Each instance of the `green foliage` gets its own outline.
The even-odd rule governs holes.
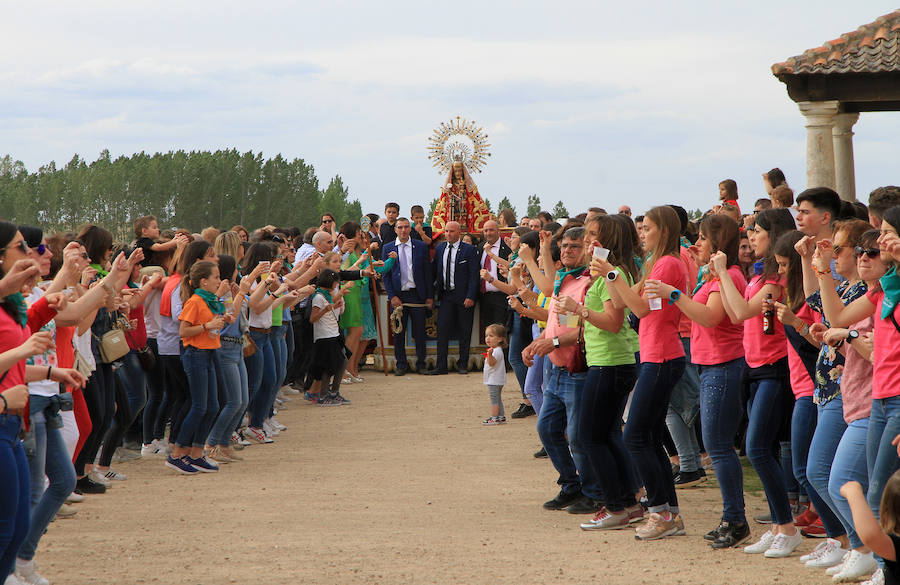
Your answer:
[[[696,209],[688,211],[688,216],[689,220],[693,221],[697,221],[698,220],[702,217],[703,213],[700,209]]]
[[[569,213],[561,200],[558,201],[550,212],[554,219],[567,218],[569,217]]]
[[[518,214],[515,207],[512,204],[508,197],[504,196],[500,201],[498,205],[498,214],[502,210],[507,208],[511,210],[518,220]]]
[[[527,206],[527,215],[530,217],[536,217],[541,210],[541,202],[539,196],[533,194],[528,197]]]
[[[183,227],[195,232],[210,224],[226,230],[238,223],[252,229],[269,224],[286,227],[318,225],[321,211],[333,212],[339,224],[348,220],[359,221],[362,215],[360,201],[350,199],[349,190],[338,175],[321,191],[313,166],[300,159],[287,160],[280,155],[265,159],[261,153],[230,151],[173,151],[151,154],[143,152],[111,159],[109,151],[104,150],[94,162],[88,163],[76,155],[61,168],[53,161],[31,173],[8,155],[0,159],[0,208],[5,218],[16,223],[41,225],[46,231],[71,230],[87,222],[97,223],[111,230],[120,239],[131,239],[134,219],[144,215],[156,215],[162,228]]]
[[[426,219],[434,217],[433,216],[434,210],[437,205],[439,201],[439,198],[434,198],[430,203],[429,207],[426,214]]]
[[[494,214],[494,210],[492,205],[489,199],[485,198],[484,197],[484,202],[488,210],[491,214]]]

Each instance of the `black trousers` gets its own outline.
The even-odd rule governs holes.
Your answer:
[[[394,334],[393,339],[396,364],[397,369],[409,369],[406,353],[406,338],[407,324],[411,322],[412,332],[415,340],[416,354],[416,369],[421,372],[425,370],[426,362],[426,340],[425,325],[426,311],[425,307],[408,307],[404,306],[401,321],[402,328],[400,333]],[[398,296],[403,303],[413,303],[417,304],[421,302],[415,290],[399,291]]]
[[[480,332],[482,335],[487,326],[495,323],[500,324],[505,326],[507,322],[507,314],[509,310],[508,299],[506,294],[502,292],[486,292],[481,295],[480,300]]]
[[[466,308],[463,304],[447,300],[442,300],[438,314],[438,335],[436,369],[447,370],[449,340],[452,332],[456,332],[459,345],[459,359],[457,363],[457,368],[468,368],[469,362],[470,342],[474,317],[474,307]]]

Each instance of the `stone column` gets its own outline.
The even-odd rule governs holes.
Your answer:
[[[852,138],[854,134],[852,128],[859,118],[859,113],[841,113],[834,116],[833,137],[833,143],[835,167],[836,190],[843,200],[856,201],[855,186],[855,168]]]
[[[802,114],[807,118],[807,181],[806,188],[819,187],[827,187],[835,189],[834,147],[832,134],[834,121],[834,116],[838,113],[839,101],[823,101],[819,102],[799,102],[798,105]]]

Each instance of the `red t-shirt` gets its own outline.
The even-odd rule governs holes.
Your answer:
[[[697,281],[698,271],[698,267],[694,262],[687,248],[680,246],[680,257],[685,266],[687,274],[687,285],[686,289],[682,290],[682,294],[689,296]],[[688,316],[682,313],[679,322],[679,333],[682,338],[687,338],[692,336],[692,331],[693,323]]]
[[[787,343],[782,323],[776,317],[774,321],[775,335],[764,335],[763,330],[763,317],[761,313],[744,321],[744,330],[743,341],[745,356],[748,366],[754,368],[774,363],[787,355]],[[744,298],[749,301],[767,284],[780,284],[781,282],[777,275],[770,275],[764,282],[761,275],[756,275],[751,280],[744,292]],[[780,302],[783,295],[779,298],[772,299]]]
[[[584,270],[576,279],[568,275],[563,281],[560,287],[560,295],[570,296],[579,303],[583,303],[588,289],[592,283],[589,270]],[[565,322],[566,316],[555,314],[555,299],[551,298],[547,307],[549,312],[545,334],[545,339],[551,339],[574,329],[560,323],[560,318]],[[557,366],[565,366],[576,350],[576,345],[561,347],[550,352],[549,357],[552,363]]]
[[[696,323],[692,323],[691,340],[692,363],[702,365],[712,365],[724,363],[744,356],[743,336],[744,330],[744,323],[734,324],[726,314],[716,327],[705,327]],[[707,303],[710,295],[715,292],[720,292],[720,282],[717,278],[704,283],[692,299],[703,304]],[[743,295],[748,284],[739,265],[728,267],[728,272],[739,292]]]
[[[877,291],[868,291],[866,296],[875,306],[873,334],[873,366],[872,399],[883,399],[900,395],[900,338],[900,334],[889,317],[885,319],[881,318],[884,293],[880,286]],[[895,306],[894,317],[900,322]]]
[[[802,397],[813,396],[814,392],[814,383],[800,357],[790,342],[786,340],[785,342],[787,351],[791,386],[795,399]],[[816,315],[805,302],[800,309],[796,313],[797,317],[809,324],[813,323],[817,321]],[[780,323],[776,317],[776,323]]]
[[[128,319],[132,322],[136,322],[136,328],[125,332],[126,341],[130,349],[135,350],[143,349],[147,344],[147,335],[144,314],[143,304],[140,304],[129,312]],[[139,290],[139,287],[127,287],[131,290]]]
[[[640,320],[639,335],[640,358],[642,362],[660,363],[685,356],[678,328],[681,315],[681,311],[667,299],[662,299],[662,310],[652,310]],[[684,263],[679,259],[669,254],[658,259],[654,264],[648,278],[662,281],[684,292],[687,287],[687,273]]]

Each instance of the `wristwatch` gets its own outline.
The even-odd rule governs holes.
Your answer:
[[[558,337],[554,337],[552,338],[552,342],[553,344],[555,349],[558,349],[560,346],[559,338]]]
[[[618,272],[616,271],[611,271],[606,274],[606,280],[609,282],[613,282],[618,276]]]
[[[670,293],[669,298],[669,305],[673,304],[680,298],[681,294],[682,294],[680,290],[676,289],[675,289]]]
[[[856,330],[850,329],[848,333],[846,340],[848,343],[852,343],[852,341],[858,338],[860,333]]]
[[[587,320],[589,315],[590,310],[586,306],[582,306],[581,310],[579,312],[581,318]]]

